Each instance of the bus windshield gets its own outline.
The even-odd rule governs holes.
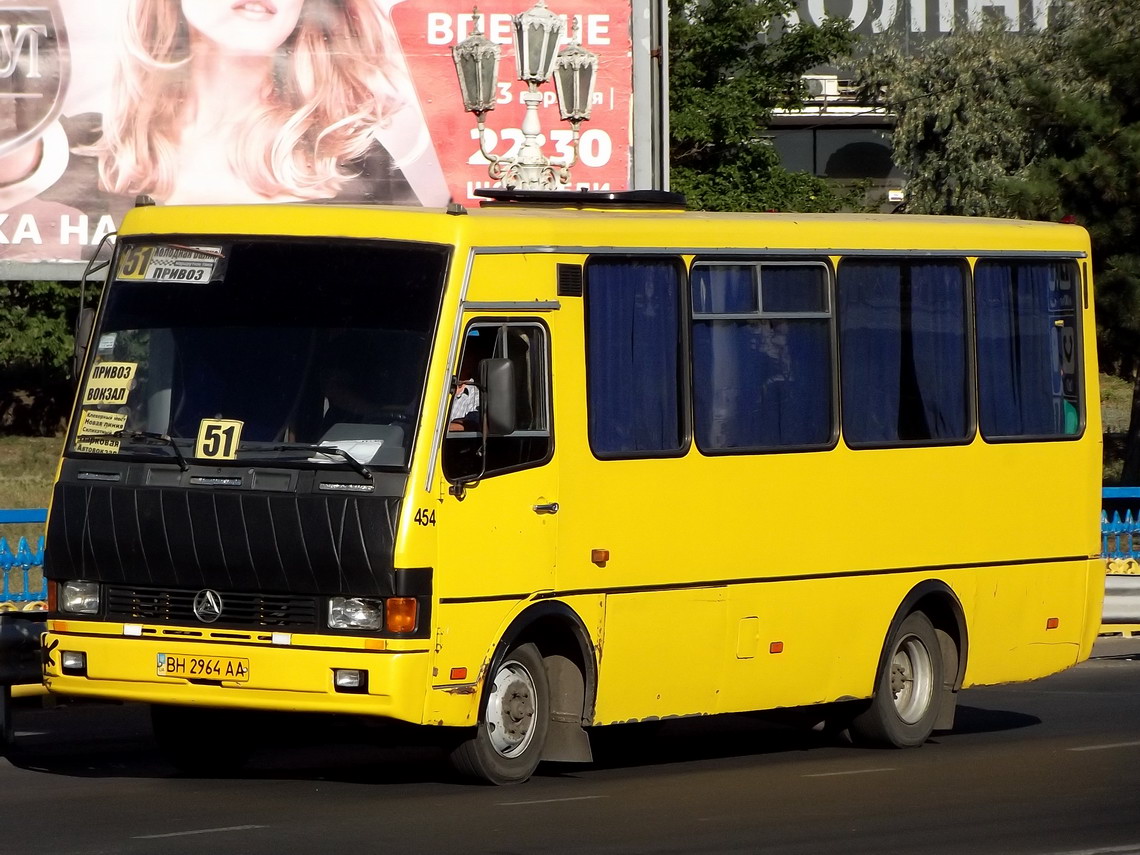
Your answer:
[[[430,346],[438,316],[448,255],[445,248],[432,245],[289,239],[231,241],[197,237],[122,244],[79,400],[72,452],[108,455],[164,455],[174,460],[301,461],[317,464],[357,464],[405,467],[424,388]]]

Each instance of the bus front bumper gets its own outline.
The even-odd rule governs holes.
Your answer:
[[[303,643],[291,638],[287,643],[220,642],[170,636],[159,638],[107,634],[107,625],[68,621],[66,632],[50,626],[43,638],[44,683],[51,692],[74,696],[142,702],[252,709],[357,714],[383,717],[417,724],[423,721],[425,697],[430,681],[429,650],[338,649],[338,637],[305,635]],[[336,671],[358,671],[364,678],[365,686],[336,686]]]

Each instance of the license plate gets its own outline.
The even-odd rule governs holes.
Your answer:
[[[244,682],[249,680],[249,660],[242,658],[207,656],[181,655],[157,653],[157,676],[175,677],[189,679]]]

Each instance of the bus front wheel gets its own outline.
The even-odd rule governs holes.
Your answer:
[[[933,730],[938,711],[939,690],[943,683],[943,659],[936,632],[928,617],[920,611],[907,616],[891,634],[881,671],[877,676],[874,695],[867,709],[853,719],[850,729],[853,740],[859,743],[903,748],[919,746],[925,742]]]
[[[480,720],[472,736],[458,745],[451,754],[452,765],[462,774],[498,785],[520,783],[532,776],[541,756],[549,726],[549,683],[541,655],[534,644],[523,644],[508,651],[486,682]]]

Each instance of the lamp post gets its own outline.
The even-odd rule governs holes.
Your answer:
[[[486,39],[479,28],[479,14],[477,8],[472,13],[475,29],[471,36],[452,48],[465,110],[476,115],[480,151],[489,162],[488,175],[509,189],[554,190],[569,182],[569,169],[577,160],[581,123],[589,118],[598,60],[596,55],[582,47],[572,34],[570,43],[559,53],[556,48],[563,28],[562,20],[547,8],[544,0],[539,0],[533,8],[512,17],[512,39],[514,47],[516,76],[528,86],[521,96],[526,111],[520,128],[523,139],[513,159],[501,157],[485,150],[485,114],[495,108],[500,47]],[[570,158],[564,161],[551,160],[544,155],[539,138],[542,132],[538,109],[544,98],[538,88],[554,74],[561,119],[570,122],[573,132]]]

